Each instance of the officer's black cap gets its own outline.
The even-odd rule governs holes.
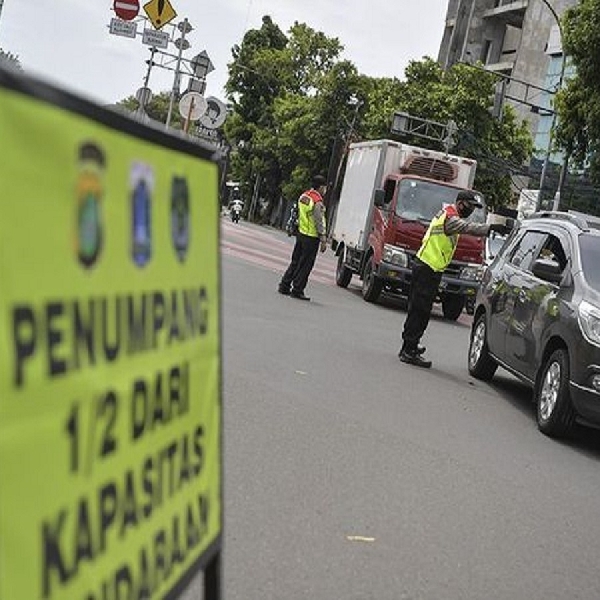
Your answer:
[[[483,206],[478,197],[474,192],[462,190],[457,195],[456,201],[463,201],[468,203],[474,207],[482,208]]]

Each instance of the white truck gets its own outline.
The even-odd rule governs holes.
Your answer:
[[[338,258],[336,282],[339,287],[347,287],[355,273],[362,279],[362,293],[365,300],[372,302],[377,300],[383,291],[408,296],[412,262],[431,219],[443,206],[453,203],[460,189],[472,189],[476,170],[475,160],[388,140],[378,140],[351,144],[338,205],[333,211],[332,246]],[[481,275],[484,252],[483,239],[461,234],[454,258],[443,276],[438,297],[445,317],[454,320],[460,315],[468,298],[476,294]],[[485,222],[485,209],[477,209],[470,218],[478,222]]]

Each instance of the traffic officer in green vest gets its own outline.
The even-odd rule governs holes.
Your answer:
[[[278,290],[280,294],[288,295],[301,300],[311,300],[303,293],[316,259],[319,249],[323,252],[326,250],[326,233],[325,210],[323,199],[327,189],[325,176],[315,175],[312,179],[312,188],[302,193],[298,200],[298,230],[296,234],[296,243],[294,247],[290,263],[279,284]]]
[[[450,263],[454,254],[460,234],[468,234],[484,238],[492,230],[506,235],[512,228],[513,219],[507,219],[507,223],[481,224],[466,221],[476,207],[483,207],[476,195],[470,191],[460,191],[454,204],[445,207],[433,218],[425,235],[413,263],[411,284],[408,310],[402,335],[403,344],[398,357],[403,362],[421,367],[430,368],[432,363],[421,356],[426,349],[418,345],[428,325],[432,308],[441,280],[442,273]]]

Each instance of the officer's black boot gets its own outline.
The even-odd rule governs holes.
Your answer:
[[[399,353],[399,357],[400,361],[405,363],[424,368],[429,368],[432,366],[432,362],[423,358],[422,354],[424,351],[424,347],[421,352],[421,348],[417,347],[417,349],[411,349],[403,347]]]

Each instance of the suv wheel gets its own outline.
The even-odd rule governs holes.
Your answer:
[[[481,380],[487,381],[491,380],[497,369],[498,365],[489,353],[487,342],[487,329],[485,313],[482,313],[476,320],[472,327],[468,357],[468,369],[470,374],[474,377]]]
[[[552,437],[561,437],[569,434],[573,426],[575,418],[575,412],[571,401],[569,389],[569,374],[568,353],[563,349],[558,349],[553,352],[544,365],[541,377],[536,389],[537,420],[539,429],[545,434]]]

